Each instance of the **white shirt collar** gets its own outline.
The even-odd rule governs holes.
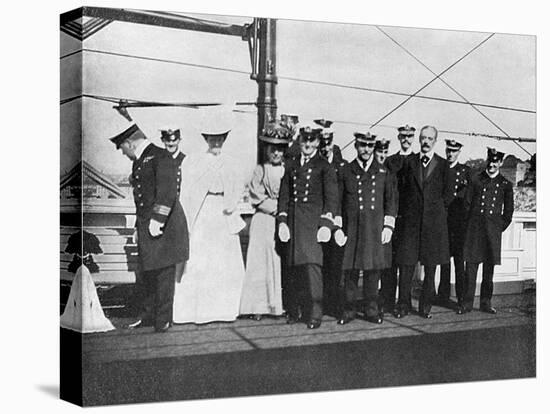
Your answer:
[[[328,162],[331,163],[332,163],[334,157],[334,153],[335,152],[331,151],[328,156],[327,159]]]
[[[179,148],[177,151],[172,154],[172,156],[175,160],[177,158],[180,152]]]
[[[456,161],[449,165],[449,166],[451,169],[455,167],[458,163],[458,160],[456,160]]]
[[[302,165],[305,161],[306,156],[302,153],[301,152],[301,156],[300,161]],[[308,160],[310,160],[316,155],[317,151],[316,149],[310,156],[307,156]]]
[[[406,151],[405,152],[402,148],[401,150],[400,148],[399,155],[407,156],[411,154],[412,152],[412,146]]]
[[[372,163],[374,157],[372,154],[371,156],[367,162],[365,168],[363,168],[363,162],[358,158],[356,158],[356,160],[361,169],[364,169],[364,171],[368,171]]]
[[[428,163],[431,162],[432,159],[434,155],[434,150],[432,150],[427,153],[424,153],[420,152],[419,154],[421,161],[424,156],[427,156],[429,160],[428,159]]]
[[[152,143],[145,139],[137,146],[134,152],[135,156],[136,156],[136,160],[140,158],[144,151],[144,150]]]

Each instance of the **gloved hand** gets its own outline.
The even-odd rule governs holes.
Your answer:
[[[386,244],[390,242],[392,237],[393,231],[393,230],[387,227],[385,227],[382,232],[381,237],[382,244]]]
[[[157,220],[151,219],[149,225],[149,231],[152,237],[157,237],[161,235],[162,235],[163,231],[162,227],[162,223],[158,222]]]
[[[330,240],[331,234],[329,227],[323,226],[321,227],[320,227],[317,233],[317,241],[321,243],[327,242]]]
[[[344,246],[347,241],[347,237],[342,230],[343,229],[338,229],[334,234],[334,239],[337,245],[341,247]]]
[[[132,240],[133,244],[137,244],[138,242],[138,234],[137,229],[134,229],[133,235],[132,236]]]
[[[279,225],[278,232],[279,240],[280,238],[281,242],[288,242],[290,239],[290,231],[288,225],[285,223],[280,223]]]

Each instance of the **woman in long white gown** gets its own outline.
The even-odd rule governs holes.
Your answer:
[[[245,279],[241,301],[240,310],[241,314],[251,316],[258,320],[264,315],[283,315],[281,280],[281,260],[276,250],[275,233],[275,216],[277,212],[277,202],[281,179],[284,173],[283,157],[291,137],[292,131],[280,124],[274,123],[266,126],[259,138],[268,144],[267,149],[268,162],[257,166],[249,186],[251,203],[256,209],[250,226]]]
[[[238,232],[246,225],[236,210],[237,205],[243,193],[244,183],[238,169],[238,162],[222,153],[222,146],[229,131],[221,133],[202,133],[209,147],[207,152],[189,155],[182,163],[182,171],[181,202],[188,219],[190,235],[190,256],[181,279],[176,282],[175,290],[173,319],[175,323],[206,323],[216,321],[234,321],[239,313],[239,306],[245,272]]]

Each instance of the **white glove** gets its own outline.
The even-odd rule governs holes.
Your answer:
[[[162,223],[158,222],[157,220],[151,219],[149,225],[149,231],[152,237],[157,237],[163,234],[162,226]]]
[[[347,238],[342,230],[343,229],[338,229],[334,234],[334,239],[337,245],[341,247],[345,245],[347,241]]]
[[[278,232],[279,240],[280,238],[281,242],[288,242],[290,239],[290,231],[288,225],[285,223],[280,223],[279,225]]]
[[[331,234],[330,230],[328,227],[324,226],[322,227],[320,227],[317,233],[317,241],[321,243],[327,242],[330,240]]]
[[[390,242],[392,237],[393,231],[393,230],[387,227],[385,227],[382,232],[381,237],[382,244],[386,244]]]
[[[132,236],[132,240],[133,244],[137,244],[138,242],[138,234],[137,229],[134,229],[133,235]]]

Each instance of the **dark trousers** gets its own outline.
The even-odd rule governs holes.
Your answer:
[[[429,313],[434,300],[435,292],[435,275],[436,265],[425,266],[424,267],[424,282],[423,280],[422,290],[419,301],[419,312],[424,313]],[[408,311],[411,307],[411,283],[415,268],[415,265],[404,265],[399,268],[400,273],[399,280],[399,296],[398,305],[403,309]]]
[[[435,296],[435,276],[436,266],[434,265],[428,266],[424,265],[424,279],[422,287],[422,290],[419,301],[419,312],[424,313],[429,313],[433,304]]]
[[[479,263],[474,263],[466,262],[466,273],[464,290],[465,290],[463,306],[467,309],[472,309],[475,295],[476,284],[478,268],[479,268]],[[486,306],[490,308],[493,291],[493,286],[494,264],[487,263],[483,263],[482,278],[480,298],[480,306]]]
[[[287,284],[287,289],[288,313],[290,317],[295,318],[301,317],[307,321],[319,321],[322,319],[323,283],[323,278],[321,266],[316,264],[305,264],[307,265],[294,266],[289,269]]]
[[[142,272],[142,303],[140,317],[145,325],[153,325],[157,328],[161,328],[168,322],[172,323],[173,317],[173,304],[175,284],[175,265],[162,268]]]
[[[340,301],[339,297],[340,293],[340,285],[342,278],[342,265],[344,248],[337,245],[332,238],[328,243],[323,243],[323,266],[322,270],[323,276],[323,308],[325,313],[334,317],[338,317],[341,311],[340,306]]]
[[[381,280],[381,285],[379,302],[381,309],[386,312],[392,313],[395,306],[398,281],[397,275],[398,273],[398,269],[397,265],[395,265],[382,271]]]
[[[456,296],[459,304],[462,303],[464,296],[464,287],[465,269],[463,257],[462,255],[455,255],[453,259],[455,270],[455,282]],[[450,296],[451,276],[450,278],[451,270],[450,263],[440,265],[440,281],[437,294],[440,300],[449,300]]]
[[[376,317],[378,314],[378,286],[381,274],[381,270],[363,270],[363,304],[362,309],[367,317]],[[345,315],[354,318],[358,310],[357,301],[359,297],[359,291],[358,282],[360,274],[360,270],[354,270],[344,270],[344,280],[345,302],[343,307]]]
[[[398,269],[399,271],[399,280],[398,285],[399,289],[397,307],[400,309],[408,312],[412,308],[411,299],[411,287],[412,279],[416,265],[399,265]]]

